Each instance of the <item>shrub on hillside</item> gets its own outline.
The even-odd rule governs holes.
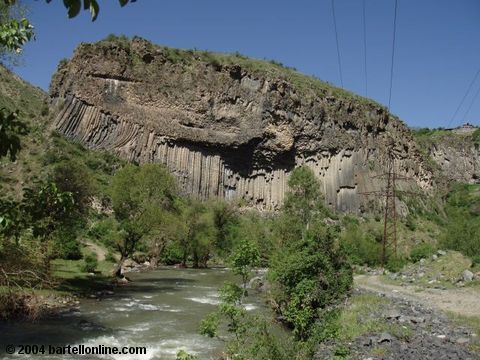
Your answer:
[[[88,273],[94,273],[96,270],[98,265],[98,261],[96,256],[90,254],[84,257],[84,263],[82,267],[82,271]]]
[[[399,257],[390,257],[385,265],[385,267],[388,271],[396,273],[397,272],[401,271],[406,264],[407,264],[407,260],[403,258]]]
[[[448,221],[446,225],[446,229],[440,241],[442,247],[458,251],[472,258],[480,256],[480,217],[478,213],[480,206],[480,187],[476,185],[459,184],[454,186],[448,197],[445,211],[447,215]]]
[[[434,254],[435,250],[436,250],[434,246],[430,244],[426,243],[423,243],[418,245],[413,248],[412,249],[410,253],[410,257],[409,257],[412,262],[417,262],[423,258],[427,258]]]
[[[76,238],[69,236],[64,237],[56,240],[54,246],[54,257],[62,259],[71,260],[81,260],[82,256],[80,245]]]
[[[353,264],[373,266],[379,265],[381,260],[382,236],[381,230],[378,224],[360,224],[353,222],[349,222],[341,235],[340,239],[350,260]]]

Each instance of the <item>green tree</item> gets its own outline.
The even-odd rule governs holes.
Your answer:
[[[258,248],[254,242],[250,240],[245,239],[239,243],[230,258],[230,262],[232,269],[233,273],[242,276],[243,291],[244,295],[248,294],[246,288],[251,272],[255,266],[258,266],[260,258]]]
[[[50,244],[54,237],[63,229],[72,227],[72,223],[77,220],[74,214],[74,201],[71,193],[59,191],[55,183],[50,182],[45,184],[37,184],[32,188],[24,189],[24,195],[20,206],[25,227],[30,229],[34,237],[40,240],[42,247],[41,251],[44,257],[45,271],[49,272],[50,268],[50,262],[52,255],[50,251]]]
[[[147,164],[139,167],[129,164],[122,168],[114,175],[111,186],[111,196],[113,211],[121,229],[116,247],[121,257],[115,272],[119,276],[124,261],[135,252],[137,246],[141,240],[151,233],[159,221],[153,214],[159,214],[159,210],[173,210],[176,194],[176,187],[174,179],[163,166],[156,164]]]
[[[95,187],[92,175],[87,167],[81,162],[70,159],[68,161],[64,161],[57,164],[53,167],[52,176],[51,175],[53,181],[61,192],[67,192],[71,193],[77,209],[81,214],[85,213],[89,208],[91,199],[95,192]]]
[[[238,220],[238,215],[234,207],[230,204],[226,202],[222,201],[217,202],[213,203],[213,219],[217,234],[215,242],[215,246],[218,251],[224,256],[232,247],[231,239],[229,235],[232,226],[236,224]]]
[[[12,0],[4,0],[0,2],[0,53],[1,57],[5,57],[6,54],[11,53],[19,53],[22,51],[22,47],[34,37],[33,27],[25,17],[18,17],[15,13],[15,5],[16,1]]]
[[[323,197],[320,191],[320,183],[316,178],[312,170],[305,166],[301,166],[293,170],[288,181],[289,190],[286,195],[284,206],[284,212],[287,216],[291,216],[298,220],[307,230],[312,219],[319,214],[324,214],[326,210],[323,203]]]
[[[348,292],[353,281],[351,268],[343,250],[335,240],[337,234],[335,229],[325,225],[322,217],[326,212],[318,189],[319,185],[313,173],[308,168],[298,168],[293,171],[289,181],[289,187],[282,215],[277,220],[277,234],[280,238],[278,249],[272,257],[270,264],[269,277],[274,287],[274,299],[278,305],[277,309],[283,316],[287,324],[291,326],[296,337],[303,340],[307,339],[311,334],[322,313]]]
[[[214,224],[213,214],[211,210],[205,203],[193,200],[184,208],[183,216],[186,228],[185,236],[181,240],[181,244],[183,251],[183,256],[182,265],[185,266],[189,255],[191,254],[194,269],[201,266],[206,267],[211,254],[212,254],[216,234],[216,230]]]
[[[69,18],[72,18],[77,16],[82,8],[86,10],[89,10],[93,21],[95,21],[100,11],[100,8],[97,0],[64,0],[63,2],[67,10]],[[126,6],[129,2],[133,3],[137,0],[118,0],[121,7]],[[49,3],[53,0],[46,0],[47,3]]]
[[[16,112],[10,112],[3,108],[0,111],[0,158],[8,156],[11,161],[15,161],[17,157],[18,153],[21,149],[20,136],[27,134],[28,130],[27,126],[24,121],[19,120]]]

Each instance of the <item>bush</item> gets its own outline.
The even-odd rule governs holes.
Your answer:
[[[319,191],[320,185],[313,172],[304,166],[293,171],[288,182],[289,190],[287,194],[282,216],[278,218],[274,227],[279,239],[276,253],[271,257],[269,275],[272,284],[274,301],[279,305],[277,310],[285,319],[287,324],[292,328],[296,339],[307,340],[311,335],[322,312],[336,304],[349,290],[353,282],[352,270],[343,246],[335,241],[338,234],[334,227],[327,227],[324,223],[324,219],[328,212],[324,207],[324,201]]]
[[[195,360],[199,359],[197,357],[190,354],[189,354],[183,350],[181,350],[177,352],[176,356],[176,360]]]
[[[375,266],[380,265],[382,248],[382,234],[378,224],[359,224],[354,222],[350,222],[342,233],[340,241],[341,241],[350,260],[353,264],[362,265]]]
[[[21,292],[8,292],[4,293],[0,293],[0,320],[24,319],[31,320],[35,320],[43,310],[41,305],[34,295]]]
[[[113,251],[108,251],[108,252],[105,259],[107,262],[116,263],[117,261],[117,260],[112,252]]]
[[[445,208],[448,220],[446,226],[446,230],[440,240],[440,245],[445,248],[458,251],[471,258],[480,256],[480,217],[478,213],[480,206],[480,185],[471,185],[461,184],[454,187],[449,194]]]
[[[411,250],[410,255],[410,260],[413,262],[417,262],[423,258],[427,258],[431,256],[435,251],[435,249],[433,245],[427,243],[423,243],[423,244],[418,245]]]
[[[393,257],[389,259],[385,265],[385,267],[388,271],[393,272],[398,272],[402,270],[403,268],[407,263],[406,259],[398,257]]]
[[[96,256],[90,254],[84,257],[84,263],[81,270],[84,272],[89,273],[93,273],[95,272],[98,265],[98,261]]]
[[[219,318],[217,313],[212,313],[208,315],[207,316],[207,317],[201,321],[199,330],[200,334],[207,336],[212,338],[218,336]]]
[[[480,128],[477,128],[472,135],[473,140],[474,144],[476,147],[480,147]]]
[[[478,256],[473,256],[472,259],[472,267],[475,267],[480,266],[480,255],[476,255]]]
[[[75,231],[72,231],[68,234],[66,230],[60,232],[55,238],[53,249],[53,257],[56,258],[68,260],[79,260],[82,258],[82,254],[79,242],[77,241]]]
[[[62,259],[71,260],[79,260],[83,257],[82,256],[81,250],[79,242],[74,239],[71,240],[62,244],[61,249],[61,257]]]
[[[335,245],[333,231],[317,223],[314,228],[307,233],[304,241],[298,240],[275,254],[271,262],[269,275],[276,289],[274,296],[277,303],[282,304],[280,311],[288,323],[293,329],[295,336],[299,339],[305,339],[309,336],[313,326],[318,319],[319,311],[332,305],[350,289],[353,281],[351,268],[341,247]]]
[[[161,263],[162,263],[166,265],[173,265],[181,263],[183,259],[183,251],[181,247],[178,243],[174,242],[169,242],[166,246],[161,255]]]

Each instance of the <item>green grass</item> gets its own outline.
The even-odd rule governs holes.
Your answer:
[[[460,326],[464,326],[468,328],[477,335],[473,340],[473,341],[469,343],[468,348],[472,351],[476,352],[480,352],[480,316],[467,316],[456,314],[452,312],[447,312],[448,317],[455,325]]]
[[[423,265],[418,262],[416,263],[408,263],[401,271],[403,272],[417,274],[412,285],[420,286],[422,288],[429,288],[441,286],[448,288],[456,288],[457,281],[461,279],[464,270],[471,270],[471,260],[467,257],[456,251],[447,251],[446,256],[441,256],[436,260],[434,260],[430,257],[426,259]],[[390,284],[399,285],[404,282],[401,278],[392,279],[388,276],[384,276],[383,281]],[[467,285],[474,287],[478,285],[478,281],[473,281]],[[418,275],[421,269],[425,276],[419,277]],[[428,282],[433,279],[437,280],[431,284]]]
[[[397,338],[406,340],[410,337],[412,332],[410,328],[387,322],[382,315],[382,311],[388,309],[390,302],[386,299],[373,294],[360,294],[351,297],[348,305],[342,310],[340,315],[337,320],[338,330],[338,340],[345,342],[350,342],[362,335],[374,333],[388,332]]]
[[[385,307],[388,303],[387,299],[371,294],[362,294],[351,297],[348,305],[341,313],[338,319],[339,331],[339,339],[345,341],[350,341],[364,334],[381,331],[384,329],[384,324],[381,319],[373,315],[372,310]]]
[[[99,261],[97,269],[97,273],[93,276],[86,273],[81,270],[83,264],[83,260],[65,260],[57,259],[52,261],[52,273],[58,284],[55,288],[56,291],[66,292],[84,295],[104,289],[107,284],[111,281],[111,275],[114,265],[113,263],[105,261]]]

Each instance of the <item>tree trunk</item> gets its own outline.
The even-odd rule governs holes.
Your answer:
[[[199,266],[199,257],[197,252],[196,249],[193,253],[193,266],[194,268],[198,268]]]
[[[186,267],[187,258],[188,256],[186,251],[184,249],[183,256],[183,257],[181,265],[182,268],[186,268],[187,266]]]
[[[113,276],[115,276],[117,278],[123,279],[124,277],[123,268],[123,264],[126,259],[123,255],[122,255],[114,270],[113,271]]]

